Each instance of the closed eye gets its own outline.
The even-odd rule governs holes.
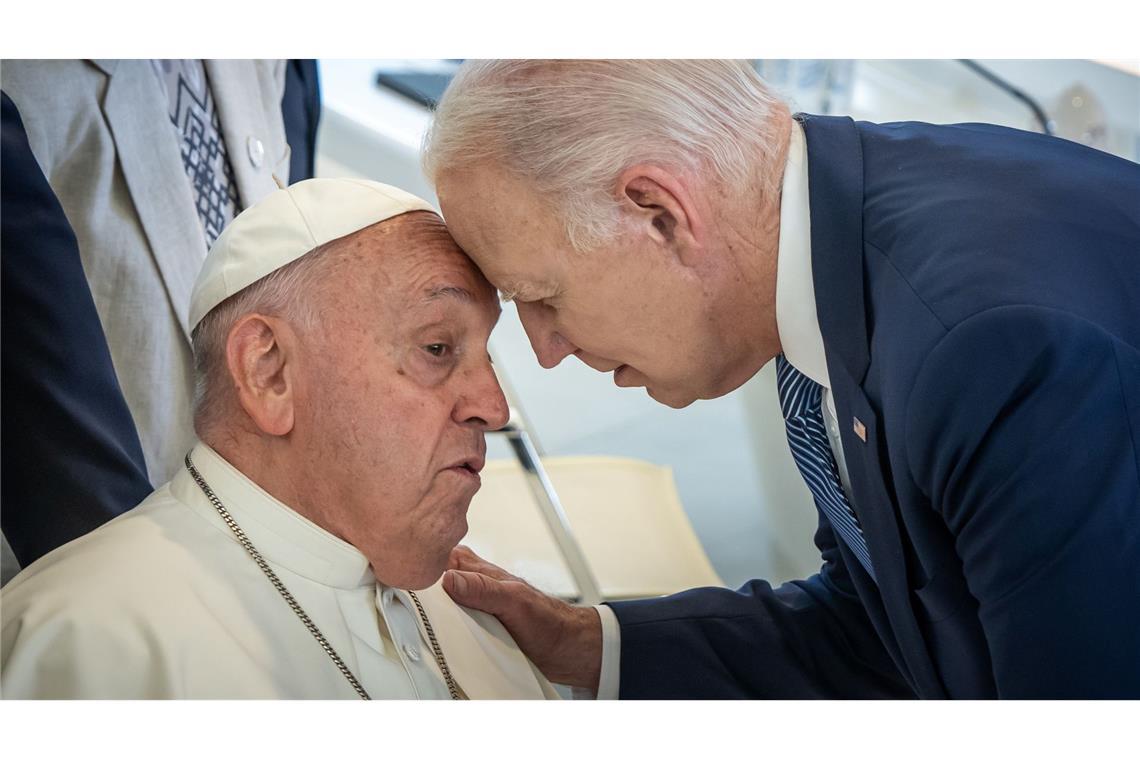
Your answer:
[[[547,308],[554,309],[558,308],[555,303],[557,296],[556,294],[542,297],[522,296],[516,295],[511,299],[517,304],[523,304],[541,306]]]

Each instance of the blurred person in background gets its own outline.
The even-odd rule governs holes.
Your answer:
[[[0,78],[5,97],[4,146],[21,144],[20,162],[5,162],[3,207],[5,428],[21,437],[3,448],[2,510],[4,535],[22,566],[121,513],[173,475],[194,438],[191,422],[192,364],[187,314],[190,290],[210,244],[235,215],[284,183],[312,176],[320,101],[315,61],[185,60],[5,60]],[[88,293],[77,290],[82,281],[72,275],[81,260]],[[102,370],[109,352],[117,383]],[[66,362],[59,359],[62,346],[70,347]]]

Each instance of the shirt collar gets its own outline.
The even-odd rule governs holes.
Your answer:
[[[776,307],[777,329],[785,358],[798,370],[823,387],[830,388],[824,345],[817,314],[811,262],[811,227],[808,179],[808,159],[804,135],[798,122],[793,122],[787,161],[782,184],[776,286]]]
[[[261,555],[270,562],[320,584],[348,589],[376,584],[369,562],[357,549],[316,525],[270,495],[206,444],[198,442],[190,453],[193,465]],[[229,536],[234,536],[184,466],[174,477],[170,487],[174,496],[208,519]]]

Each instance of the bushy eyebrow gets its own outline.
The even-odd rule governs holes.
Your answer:
[[[438,286],[427,289],[424,302],[429,303],[444,298],[455,298],[465,303],[469,303],[474,301],[474,296],[467,290],[463,288],[455,286]]]
[[[557,290],[554,286],[542,284],[533,285],[519,284],[508,284],[499,289],[499,296],[501,301],[505,303],[520,299],[526,301],[538,300],[553,295]],[[540,293],[545,294],[540,296]]]

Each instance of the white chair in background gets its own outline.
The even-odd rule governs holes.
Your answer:
[[[542,458],[546,472],[557,491],[571,531],[599,586],[603,599],[624,599],[662,595],[698,586],[723,585],[701,546],[682,507],[670,469],[635,459],[584,456]],[[536,504],[523,467],[515,460],[492,460],[483,471],[483,486],[472,502],[468,516],[469,532],[463,542],[484,557],[545,591],[566,599],[579,599],[580,592]]]

